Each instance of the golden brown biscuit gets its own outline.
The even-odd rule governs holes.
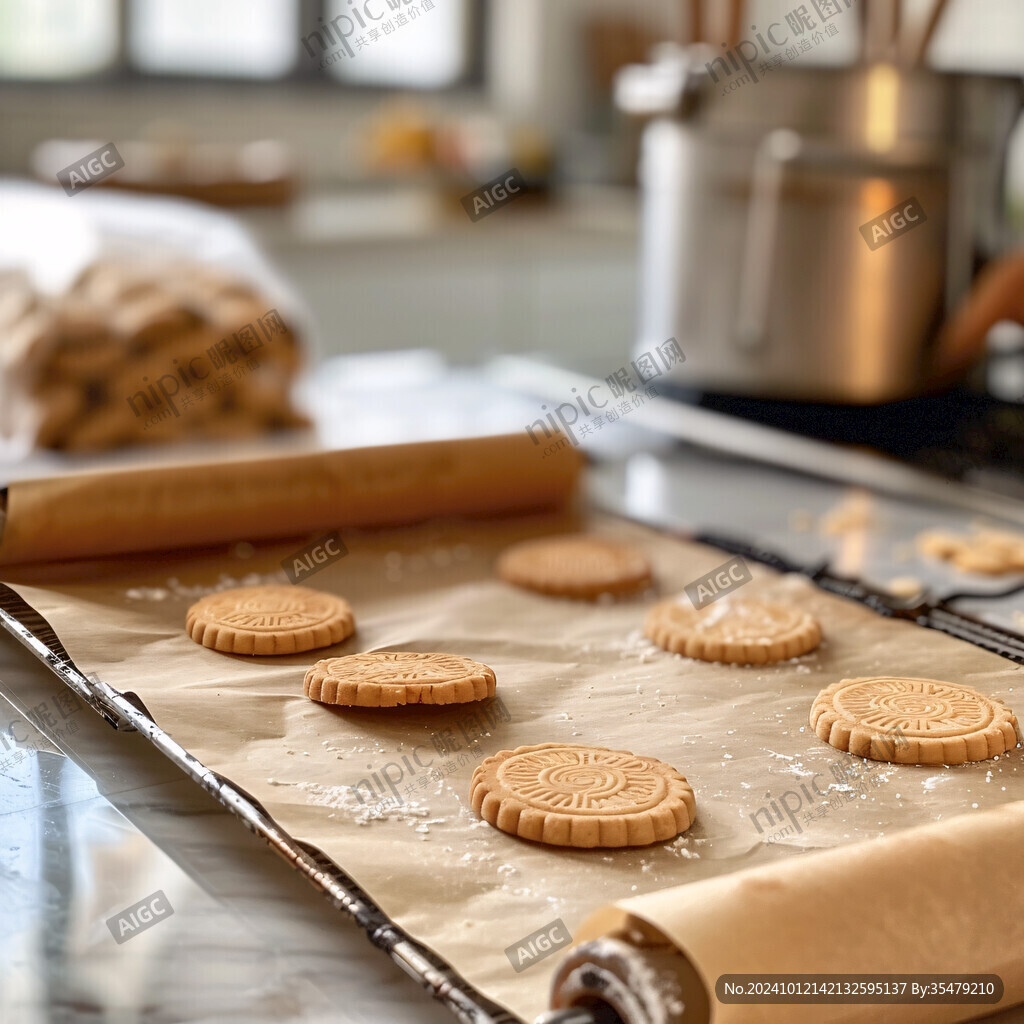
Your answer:
[[[15,325],[4,331],[4,343],[0,347],[0,373],[17,375],[30,386],[45,376],[48,361],[59,343],[59,335],[55,328],[55,318],[51,309],[41,305],[20,319]]]
[[[203,646],[227,653],[261,655],[292,654],[336,644],[354,633],[354,618],[349,605],[341,598],[302,586],[288,585],[262,585],[231,589],[206,596],[191,607],[187,613],[186,630],[192,639]]]
[[[62,435],[78,418],[84,410],[84,397],[80,389],[64,382],[55,382],[38,396],[34,409],[36,415],[35,426],[38,435],[51,439]]]
[[[1024,536],[992,529],[976,528],[972,535],[955,536],[938,531],[926,531],[918,536],[917,543],[922,553],[951,563],[961,571],[995,576],[1024,570]]]
[[[255,371],[247,368],[245,374],[239,378],[233,390],[237,405],[243,405],[252,413],[258,415],[270,415],[287,410],[290,406],[289,394],[291,387],[290,379],[262,361]],[[263,350],[257,350],[256,357],[260,356]]]
[[[23,439],[38,446],[85,450],[190,438],[233,438],[309,424],[293,409],[289,390],[302,355],[291,328],[250,285],[200,265],[139,266],[103,261],[84,271],[70,289],[55,299],[37,296],[26,278],[0,275],[0,322],[6,322],[6,344],[0,345],[0,436]],[[60,383],[73,387],[81,399],[73,411],[51,401],[50,392]],[[206,314],[219,318],[216,324],[208,322]]]
[[[925,589],[923,583],[915,577],[909,576],[898,576],[889,580],[885,587],[886,591],[893,596],[906,599],[920,595]]]
[[[176,293],[190,298],[196,296],[217,295],[228,293],[246,296],[255,296],[255,289],[248,281],[226,273],[209,264],[181,262],[172,264],[167,267],[163,276],[169,288]]]
[[[155,290],[116,307],[110,313],[111,326],[135,351],[147,351],[164,344],[175,345],[181,336],[202,326],[201,319],[164,290]]]
[[[1017,719],[1001,702],[964,685],[928,679],[895,677],[845,679],[822,690],[812,704],[809,721],[817,736],[834,747],[867,758],[906,764],[945,765],[984,760],[1014,748],[1020,740]]]
[[[206,351],[217,342],[217,336],[207,328],[201,326],[168,336],[152,348],[137,350],[122,346],[122,359],[111,385],[111,393],[117,395],[133,393],[137,389],[146,387],[164,375],[168,375],[167,390],[173,392],[174,385],[178,387],[177,395],[182,396],[191,388],[204,386],[214,372]]]
[[[68,451],[97,451],[123,444],[131,443],[132,435],[130,424],[126,421],[124,411],[116,406],[106,404],[96,408],[83,411],[65,431],[63,439],[50,445]],[[40,436],[46,436],[41,429]]]
[[[7,330],[38,307],[38,300],[27,275],[21,272],[0,272],[0,327]]]
[[[494,672],[487,666],[465,657],[441,653],[397,652],[372,652],[318,661],[306,672],[303,691],[312,700],[330,704],[361,707],[390,707],[408,704],[441,704],[462,703],[494,696],[496,684]]]
[[[622,751],[571,744],[549,743],[503,751],[484,760],[474,771],[469,795],[473,808],[488,823],[509,834],[552,845],[582,848],[641,846],[670,839],[689,828],[696,816],[693,791],[683,776],[664,762]]]
[[[62,338],[59,346],[50,360],[50,371],[63,379],[75,382],[83,389],[95,382],[102,382],[108,373],[117,368],[124,356],[123,346],[114,338],[107,337],[93,342],[71,343]]]
[[[644,631],[647,637],[665,650],[697,659],[738,664],[765,664],[800,656],[816,648],[821,640],[820,625],[811,615],[791,605],[726,597],[698,611],[677,599],[661,602],[651,609],[646,619]]]
[[[72,293],[102,307],[108,307],[115,304],[129,302],[159,289],[159,285],[152,270],[148,271],[115,262],[97,262],[88,267],[79,277],[73,286]]]
[[[95,306],[72,297],[63,297],[54,304],[55,325],[61,337],[61,343],[73,345],[86,344],[102,340],[109,336],[109,330],[103,317]]]
[[[601,538],[583,535],[568,535],[521,542],[502,553],[497,562],[497,572],[502,579],[515,585],[549,595],[593,601],[605,593],[617,595],[638,592],[648,588],[652,581],[650,565],[642,553],[629,546]]]
[[[931,530],[918,535],[917,544],[921,552],[932,557],[943,559],[950,559],[961,551],[965,546],[964,540],[943,531]]]
[[[993,561],[999,560],[1003,572],[1012,572],[1024,569],[1024,536],[992,530],[979,529],[974,540],[973,546],[975,550]]]
[[[214,329],[222,333],[238,331],[245,325],[252,324],[262,339],[262,333],[257,325],[260,318],[267,313],[267,300],[251,293],[241,293],[233,291],[226,291],[212,298],[202,311]]]
[[[1006,549],[985,545],[975,545],[966,548],[953,556],[952,562],[960,571],[988,575],[1001,575],[1015,570],[1010,553]]]

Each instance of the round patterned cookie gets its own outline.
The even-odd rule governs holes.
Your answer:
[[[800,656],[816,648],[821,640],[820,625],[810,614],[790,605],[725,597],[699,611],[677,599],[660,602],[649,611],[645,624],[645,635],[657,645],[670,652],[707,661],[740,664],[765,664]]]
[[[1021,740],[1017,720],[1005,705],[965,685],[929,679],[894,677],[845,679],[822,690],[811,706],[810,723],[818,737],[838,749],[870,759],[908,764],[947,765],[984,760],[1014,748]]]
[[[257,655],[280,655],[298,653],[336,644],[354,633],[354,617],[348,604],[341,598],[305,587],[290,585],[266,585],[231,589],[205,596],[188,610],[185,629],[195,642],[205,647],[227,653]]]
[[[650,565],[642,553],[631,547],[610,540],[584,535],[567,535],[517,543],[503,552],[497,563],[497,572],[501,578],[512,584],[548,595],[593,601],[603,594],[620,595],[642,591],[651,585],[652,577]]]
[[[473,808],[488,823],[509,834],[551,845],[581,848],[641,846],[670,839],[689,828],[696,816],[693,791],[683,776],[666,763],[627,752],[580,745],[550,743],[505,750],[484,760],[474,771],[469,795]]]
[[[304,693],[312,700],[328,704],[363,707],[390,707],[409,704],[448,704],[468,702],[494,696],[496,687],[495,673],[487,666],[463,656],[441,653],[395,652],[371,652],[317,661],[307,672],[304,681]]]

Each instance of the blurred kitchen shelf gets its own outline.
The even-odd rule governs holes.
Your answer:
[[[303,193],[287,208],[276,210],[248,209],[237,211],[240,217],[271,248],[299,245],[351,245],[365,242],[432,238],[454,242],[471,230],[502,234],[521,231],[531,235],[560,235],[564,232],[601,233],[632,239],[636,236],[639,200],[635,189],[596,185],[553,188],[550,200],[541,205],[531,198],[517,206],[516,200],[475,224],[450,200],[450,193],[435,184],[419,183],[367,184]]]

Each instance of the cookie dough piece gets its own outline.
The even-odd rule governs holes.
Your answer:
[[[298,653],[338,643],[354,633],[354,617],[348,604],[340,598],[306,587],[291,585],[267,585],[231,589],[205,596],[188,610],[185,629],[195,643],[225,653],[260,655],[280,655]]]
[[[643,846],[673,838],[690,827],[695,818],[694,794],[685,777],[664,762],[622,751],[571,744],[549,743],[502,751],[484,760],[474,771],[469,795],[474,810],[491,825],[506,833],[551,845],[581,848]]]
[[[938,559],[951,559],[967,546],[964,540],[942,531],[930,530],[920,534],[917,538],[917,546],[922,553]]]
[[[1016,718],[1005,705],[965,685],[929,679],[896,677],[867,677],[842,680],[822,690],[811,706],[810,723],[817,736],[835,748],[867,758],[906,764],[947,765],[984,760],[1014,748],[1021,738]]]
[[[815,649],[821,641],[821,628],[810,614],[790,605],[725,597],[699,611],[675,598],[659,603],[649,611],[645,624],[645,635],[657,645],[670,652],[707,661],[740,664],[766,664],[799,656]]]
[[[995,530],[979,529],[977,535],[977,548],[991,555],[997,555],[1001,558],[1004,572],[1012,572],[1024,570],[1024,536]]]
[[[953,556],[952,560],[957,569],[966,572],[997,576],[1014,571],[1014,564],[1011,554],[1003,549],[991,546],[975,545],[964,549]]]
[[[917,538],[918,546],[922,553],[941,560],[950,561],[961,571],[995,576],[1024,571],[1024,536],[991,529],[976,529],[972,535],[956,536],[940,531],[926,531]]]
[[[886,586],[886,590],[894,596],[906,599],[920,595],[925,589],[921,581],[915,577],[907,576],[901,576],[890,579]]]
[[[498,559],[497,570],[500,577],[509,583],[544,594],[593,601],[605,593],[619,595],[643,591],[652,584],[651,567],[642,553],[632,547],[597,537],[582,535],[567,535],[522,542],[507,549]]]
[[[329,704],[362,707],[391,707],[409,704],[446,704],[470,702],[494,696],[496,685],[495,674],[489,667],[465,657],[442,653],[396,652],[371,652],[318,661],[306,672],[303,692],[312,700]]]

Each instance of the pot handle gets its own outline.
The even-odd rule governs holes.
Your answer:
[[[1024,248],[990,261],[982,269],[970,290],[944,325],[938,337],[934,373],[929,383],[934,386],[948,386],[961,378],[984,353],[987,335],[994,325],[1001,321],[1014,321],[1024,326]]]
[[[802,136],[790,129],[776,129],[766,135],[759,146],[754,157],[743,264],[741,273],[735,342],[737,347],[745,351],[761,350],[767,339],[767,322],[772,278],[771,269],[775,260],[781,190],[786,167],[798,157],[803,147]]]

